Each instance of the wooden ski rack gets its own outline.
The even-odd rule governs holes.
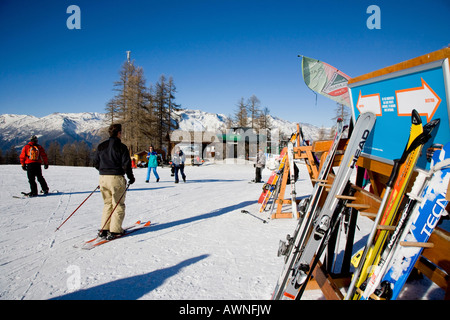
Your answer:
[[[374,219],[381,203],[381,199],[393,166],[388,164],[361,156],[357,163],[359,169],[355,184],[350,185],[356,192],[351,196],[341,195],[336,197],[352,201],[346,206],[353,208],[350,228],[340,273],[336,274],[331,272],[331,267],[320,262],[314,270],[312,279],[308,283],[306,290],[321,289],[326,299],[335,300],[342,300],[344,297],[339,288],[349,286],[351,280],[350,265],[357,217],[358,215]],[[450,259],[447,255],[450,251],[450,233],[438,227],[432,234],[428,243],[417,243],[401,244],[424,247],[422,254],[415,266],[418,271],[426,276],[446,292],[445,299],[450,301]],[[333,184],[334,174],[330,173],[327,180],[321,181],[317,179],[319,170],[314,159],[314,154],[321,154],[321,160],[325,159],[332,141],[316,141],[312,146],[294,147],[294,159],[305,159],[312,184],[321,183],[329,187]],[[283,205],[291,204],[291,199],[285,199],[285,195],[289,173],[289,161],[287,161],[284,169],[281,187],[278,197],[275,201],[278,210],[272,215],[271,219],[284,218],[293,218],[292,212],[282,212]],[[348,142],[345,138],[340,144],[332,167],[338,167]],[[356,185],[361,181],[365,170],[367,170],[372,188],[372,193]],[[326,187],[318,206],[323,204],[330,189]],[[393,229],[388,227],[380,227],[386,229]],[[335,254],[328,252],[329,256]],[[446,211],[450,211],[449,205]]]
[[[353,246],[354,234],[358,215],[374,219],[381,203],[381,199],[385,191],[387,182],[392,170],[392,165],[362,155],[357,162],[357,171],[356,180],[351,187],[356,191],[348,201],[353,209],[350,216],[347,241],[340,273],[332,274],[332,265],[326,261],[335,254],[330,243],[323,264],[319,264],[315,269],[313,275],[314,279],[308,283],[307,289],[320,287],[326,299],[342,300],[343,296],[339,288],[348,286],[351,278],[350,263]],[[415,266],[416,270],[427,277],[445,291],[445,299],[450,301],[450,233],[436,226],[427,243],[402,243],[402,245],[419,246],[425,248]],[[398,74],[414,68],[421,68],[434,62],[450,59],[450,47],[433,52],[350,79],[348,83],[349,87],[359,83],[366,83],[375,79],[384,79],[392,74]],[[371,192],[361,189],[365,171],[367,172],[371,185]],[[320,141],[313,145],[313,152],[317,152],[321,149],[327,149],[327,143]],[[334,166],[338,166],[341,158],[336,156]],[[450,213],[450,203],[445,209]],[[406,204],[402,202],[400,210]],[[322,154],[322,159],[325,159],[326,154]],[[413,182],[407,187],[409,191]],[[328,180],[333,180],[331,174]],[[448,130],[448,128],[441,128],[441,130]],[[413,175],[411,181],[416,180]],[[318,182],[312,180],[313,184]]]
[[[276,213],[272,214],[271,219],[288,218],[293,218],[292,212],[282,212],[283,205],[292,205],[292,199],[285,199],[285,196],[288,178],[290,173],[290,165],[289,159],[287,159],[283,170],[282,179],[279,193],[277,199],[274,200],[274,206],[276,203],[277,207]],[[318,173],[317,163],[315,160],[313,153],[313,146],[300,146],[298,147],[294,147],[294,160],[304,160],[311,180],[317,179]]]
[[[313,273],[313,277],[307,286],[306,290],[317,289],[321,289],[326,299],[333,300],[342,300],[344,297],[339,289],[349,285],[351,279],[350,268],[350,260],[353,247],[354,233],[356,225],[356,218],[359,211],[359,215],[374,219],[379,207],[381,203],[381,197],[385,189],[385,183],[388,179],[392,168],[392,166],[361,156],[357,163],[359,169],[356,182],[360,181],[364,169],[368,170],[370,181],[373,187],[373,192],[369,192],[354,184],[351,185],[356,191],[353,196],[337,196],[340,198],[353,201],[346,206],[353,208],[352,219],[355,222],[349,226],[354,230],[349,230],[341,271],[339,274],[332,273],[331,266],[327,266],[326,263],[319,263],[316,267]],[[401,245],[424,247],[424,249],[419,260],[415,266],[416,269],[445,291],[445,299],[450,301],[450,260],[449,256],[450,248],[450,233],[438,227],[437,227],[427,243],[402,243]],[[331,183],[335,175],[331,174],[327,182]],[[393,228],[379,226],[385,229],[391,229]],[[446,211],[450,210],[448,205]],[[317,183],[317,181],[312,181],[312,183]],[[340,165],[337,161],[336,166]],[[328,194],[327,190],[324,197]],[[329,251],[326,255],[330,255]]]

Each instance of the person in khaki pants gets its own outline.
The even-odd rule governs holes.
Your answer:
[[[122,225],[125,215],[125,192],[127,188],[127,182],[124,176],[126,173],[129,184],[133,184],[135,180],[132,169],[130,156],[127,147],[121,141],[122,128],[120,124],[112,124],[109,128],[109,139],[100,143],[95,154],[94,161],[94,167],[99,171],[100,177],[99,181],[100,189],[104,202],[101,223],[101,227],[98,236],[110,240],[123,233]]]

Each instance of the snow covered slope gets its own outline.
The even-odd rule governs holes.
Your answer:
[[[283,266],[283,258],[277,256],[279,240],[294,232],[297,221],[293,219],[270,220],[266,223],[240,211],[244,209],[266,220],[269,213],[260,214],[257,200],[261,192],[261,184],[248,183],[254,176],[253,165],[231,164],[207,164],[200,167],[186,167],[187,183],[175,184],[169,168],[157,168],[162,181],[157,183],[151,178],[150,183],[145,183],[146,169],[134,169],[136,180],[126,195],[126,214],[124,225],[132,224],[137,220],[152,220],[152,226],[89,251],[74,248],[73,245],[95,236],[100,225],[100,220],[103,203],[100,193],[96,192],[56,233],[56,229],[98,185],[98,172],[93,168],[53,166],[43,172],[51,190],[60,191],[47,196],[28,199],[18,199],[11,197],[29,189],[26,175],[19,165],[0,165],[0,300],[88,299],[213,300],[269,299]],[[401,299],[443,299],[444,291],[425,279],[409,283]],[[358,221],[355,250],[360,249],[373,223],[363,216]],[[296,184],[297,196],[310,194],[312,187],[305,166],[300,166],[300,178]],[[305,292],[304,299],[323,299],[320,289]],[[263,169],[263,179],[267,179],[271,172]]]

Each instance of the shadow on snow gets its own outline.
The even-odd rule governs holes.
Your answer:
[[[238,204],[231,205],[220,209],[215,210],[211,212],[191,217],[175,221],[159,224],[152,224],[148,231],[157,231],[177,226],[194,222],[219,216],[235,210],[241,209],[255,203],[257,201],[244,201]]]
[[[80,290],[57,297],[49,300],[135,300],[140,298],[162,285],[166,280],[175,275],[183,269],[208,257],[208,254],[203,255],[185,260],[174,266],[157,270],[147,273],[113,281],[90,288]]]

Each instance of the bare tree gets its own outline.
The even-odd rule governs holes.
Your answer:
[[[270,110],[266,107],[260,112],[258,119],[257,118],[258,127],[261,131],[261,129],[266,129],[266,130],[271,128],[270,114]]]
[[[236,126],[243,127],[244,127],[248,126],[248,119],[247,106],[244,101],[244,98],[241,98],[238,103],[237,105],[237,109],[235,115],[235,122]]]
[[[134,61],[129,61],[129,54],[127,51],[128,58],[123,64],[119,74],[119,80],[114,83],[114,90],[117,94],[106,104],[107,118],[109,124],[116,122],[122,123],[122,139],[129,149],[130,153],[137,152],[144,148],[146,137],[147,128],[146,127],[149,123],[153,111],[150,107],[150,95],[146,87],[146,81],[144,76],[144,72],[142,67],[135,66]]]
[[[61,147],[58,141],[52,141],[49,146],[48,150],[47,151],[48,160],[50,165],[62,165],[64,164],[63,159],[61,152]]]
[[[253,95],[248,99],[247,106],[250,119],[250,127],[254,129],[258,128],[257,121],[260,115],[260,100],[254,95]]]
[[[350,117],[350,112],[348,107],[342,104],[337,103],[336,105],[335,112],[336,116],[331,120],[337,121],[340,118],[344,120],[344,123],[346,123],[349,121]]]
[[[156,147],[160,148],[170,145],[170,135],[171,131],[178,128],[178,116],[176,112],[181,109],[179,104],[175,103],[176,86],[171,76],[168,81],[165,75],[161,75],[157,83],[154,86],[150,85],[147,89],[143,68],[135,65],[134,60],[130,61],[130,52],[127,52],[127,59],[123,64],[119,73],[119,80],[114,83],[114,90],[116,94],[106,105],[107,118],[108,124],[119,122],[123,124],[122,131],[122,140],[128,146],[130,153],[134,153],[146,149],[149,143],[155,143]]]

